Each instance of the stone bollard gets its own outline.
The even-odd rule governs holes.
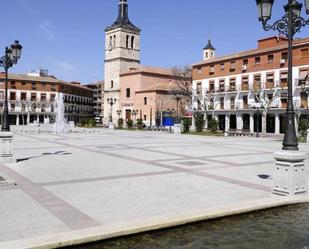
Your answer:
[[[275,172],[273,178],[273,194],[281,195],[285,196],[288,195],[292,195],[301,194],[306,192],[306,182],[305,165],[304,163],[306,155],[303,153],[296,151],[281,151],[276,153],[275,154]]]
[[[180,124],[175,124],[174,127],[174,134],[178,135],[182,135],[181,134],[182,125]]]
[[[16,163],[17,160],[16,159],[14,156],[13,149],[12,150],[13,133],[11,132],[0,132],[1,145],[0,158],[0,162],[3,163]]]

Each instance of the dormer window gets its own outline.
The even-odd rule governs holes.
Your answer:
[[[110,88],[113,88],[114,87],[114,83],[112,79],[110,86]]]
[[[130,47],[129,46],[129,35],[127,35],[126,38],[126,48]]]

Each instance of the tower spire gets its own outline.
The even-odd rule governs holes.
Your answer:
[[[128,1],[126,0],[119,0],[118,15],[117,20],[110,26],[106,28],[106,31],[116,28],[122,27],[131,29],[139,32],[140,30],[139,28],[132,24],[130,20],[129,21],[128,10]]]

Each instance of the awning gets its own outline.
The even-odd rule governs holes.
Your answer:
[[[273,80],[274,79],[274,75],[272,73],[271,75],[267,75],[267,79],[269,80]]]

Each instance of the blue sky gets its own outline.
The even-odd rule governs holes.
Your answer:
[[[116,19],[118,9],[118,0],[4,0],[1,4],[2,11],[0,16],[1,24],[0,48],[4,52],[4,47],[11,44],[15,39],[19,39],[24,47],[22,57],[18,64],[10,71],[16,73],[25,73],[31,70],[42,68],[48,69],[49,73],[68,81],[79,81],[85,83],[103,79],[104,75],[103,67],[104,61],[104,29]],[[201,60],[201,51],[210,36],[219,56],[244,50],[255,48],[257,39],[277,34],[273,32],[264,32],[258,20],[255,0],[212,1],[208,0],[129,0],[129,15],[132,22],[142,29],[141,44],[141,59],[143,65],[163,67],[171,67],[192,64]],[[277,19],[283,15],[282,7],[288,0],[275,0],[273,19]],[[309,37],[309,27],[305,27],[297,37]]]

